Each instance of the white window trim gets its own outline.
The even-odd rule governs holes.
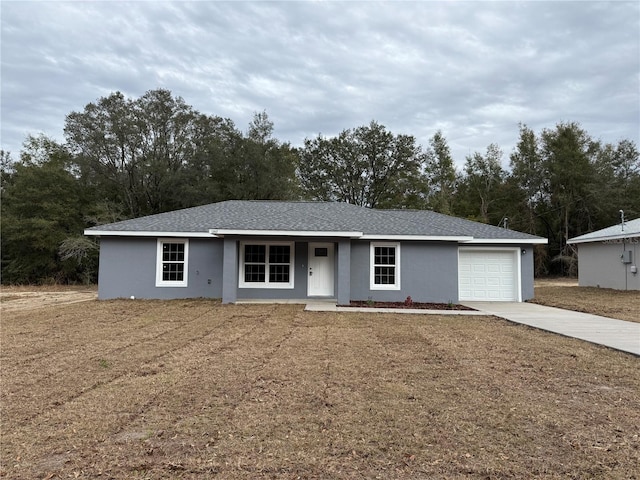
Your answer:
[[[156,281],[155,283],[156,287],[188,287],[188,275],[189,253],[189,239],[163,238],[158,238],[157,243],[156,266]],[[167,281],[163,280],[163,270],[162,251],[164,243],[180,243],[184,244],[184,262],[183,281]]]
[[[400,279],[400,267],[401,263],[400,252],[400,242],[370,242],[370,290],[401,290]],[[396,252],[395,277],[395,284],[387,284],[381,285],[375,284],[375,247],[394,247]]]
[[[293,289],[295,284],[294,282],[295,262],[295,242],[289,242],[267,241],[258,240],[254,241],[241,241],[239,251],[239,268],[238,272],[239,282],[238,284],[239,288],[279,289]],[[245,245],[265,245],[267,249],[265,261],[265,282],[245,282],[244,277],[244,271]],[[284,246],[282,245],[290,246],[290,258],[289,283],[269,283],[269,263],[268,258],[269,254],[268,250],[270,246]]]

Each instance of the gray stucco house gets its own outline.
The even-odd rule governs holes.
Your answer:
[[[570,239],[568,243],[578,245],[578,271],[579,285],[624,290],[640,290],[640,275],[638,271],[638,255],[640,255],[640,218],[603,229]]]
[[[198,297],[221,298],[224,304],[244,299],[291,299],[328,298],[345,305],[354,300],[403,301],[408,295],[416,302],[503,301],[522,301],[533,297],[533,245],[547,242],[544,238],[427,211],[407,210],[376,210],[343,203],[321,202],[227,201],[88,228],[84,234],[100,237],[99,299],[126,297],[168,299]]]

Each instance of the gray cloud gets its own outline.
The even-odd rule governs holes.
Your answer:
[[[2,89],[1,94],[2,148],[17,153],[26,134],[43,132],[62,142],[65,116],[116,90],[134,98],[153,88],[167,88],[201,112],[230,118],[244,130],[254,112],[266,110],[274,122],[278,139],[297,145],[319,133],[330,135],[377,120],[395,133],[413,134],[424,147],[437,128],[443,130],[459,166],[472,151],[483,151],[490,142],[498,143],[505,152],[504,164],[517,138],[519,121],[538,131],[562,121],[577,121],[593,136],[612,143],[626,137],[638,143],[640,132],[640,8],[636,2],[214,2],[53,2],[2,2]]]

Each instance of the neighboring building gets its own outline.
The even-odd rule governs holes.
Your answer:
[[[403,301],[409,296],[416,302],[457,302],[466,300],[505,301],[522,301],[533,297],[533,245],[548,242],[543,238],[428,211],[408,210],[376,210],[343,203],[260,201],[227,201],[104,225],[85,230],[85,235],[100,236],[99,299],[125,297],[170,299],[195,297],[220,298],[226,304],[242,299],[285,299],[330,298],[342,305],[354,300]]]
[[[640,290],[640,276],[638,272],[638,255],[640,255],[640,217],[638,219],[622,223],[600,230],[570,239],[568,243],[578,245],[578,271],[579,285],[626,290]]]

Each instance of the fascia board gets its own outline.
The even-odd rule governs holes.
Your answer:
[[[547,244],[549,240],[545,238],[533,239],[492,239],[472,238],[474,239],[464,242],[466,244],[503,244],[507,245],[512,244]]]
[[[472,240],[474,237],[460,236],[440,236],[418,235],[390,235],[368,234],[361,237],[362,240],[378,240],[382,241],[391,240],[401,241],[405,240],[408,241],[442,241],[465,242]]]
[[[120,231],[96,230],[86,229],[84,231],[84,235],[97,236],[114,236],[137,237],[159,237],[182,238],[214,238],[213,234],[206,232],[179,232],[157,231]]]
[[[631,238],[640,238],[640,233],[633,232],[633,233],[622,234],[607,236],[601,236],[582,239],[578,237],[568,240],[567,243],[572,244],[586,243],[593,242],[600,242],[604,241]]]
[[[333,231],[298,231],[262,230],[253,230],[231,229],[210,229],[209,232],[211,235],[222,236],[228,235],[247,236],[279,236],[314,237],[335,237],[358,238],[363,236],[363,232]]]

